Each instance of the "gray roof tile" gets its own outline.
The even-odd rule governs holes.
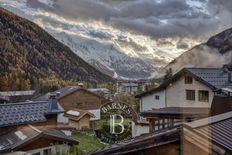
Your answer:
[[[225,72],[223,68],[217,68],[219,69],[211,68],[186,68],[186,70],[190,71],[190,72],[203,80],[216,88],[220,89],[223,88],[232,88],[232,82],[229,81],[229,76],[230,76],[228,72]]]
[[[46,117],[45,116],[50,114],[54,114],[58,113],[63,112],[63,108],[57,103],[58,104],[53,103],[55,102],[50,100],[49,101],[29,102],[17,103],[1,104],[0,107],[0,127],[5,126],[10,126],[14,125],[31,123],[36,122],[46,121]]]
[[[60,97],[63,96],[64,96],[77,90],[81,88],[77,86],[67,86],[65,87],[64,87],[60,89],[50,93],[48,93],[44,95],[38,97],[33,100],[38,101],[45,101],[49,99],[50,95],[53,95],[51,94],[55,95],[59,93]]]

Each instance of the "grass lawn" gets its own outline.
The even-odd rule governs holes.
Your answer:
[[[73,137],[79,141],[80,142],[79,145],[77,145],[78,150],[79,154],[87,153],[95,151],[97,149],[102,148],[107,145],[104,145],[106,144],[101,143],[99,139],[98,140],[94,133],[95,132],[78,132],[74,134],[73,133]]]

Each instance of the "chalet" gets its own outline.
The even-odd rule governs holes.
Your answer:
[[[165,129],[169,129],[183,125],[183,123],[194,121],[200,119],[211,116],[217,115],[228,112],[232,111],[232,98],[231,96],[227,96],[215,95],[212,102],[211,108],[199,107],[166,107],[158,109],[154,109],[145,111],[140,114],[143,118],[146,118],[146,120],[138,120],[138,122],[146,122],[148,121],[147,125],[145,124],[138,123],[132,124],[134,129],[132,133],[135,136],[145,133],[161,130]]]
[[[146,83],[147,84],[145,80],[118,80],[116,86],[116,91],[118,94],[127,93],[133,95],[139,92],[145,91],[146,87]]]
[[[67,117],[69,121],[69,126],[70,126],[78,130],[90,129],[88,128],[90,128],[90,118],[93,117],[94,117],[94,115],[86,110],[82,110],[73,108],[72,110],[67,111],[64,115],[64,117]]]
[[[167,107],[199,107],[210,108],[212,103],[213,97],[217,94],[230,95],[232,92],[231,90],[232,86],[232,78],[230,70],[225,67],[221,68],[185,68],[171,77],[171,78],[165,81],[159,86],[156,88],[138,95],[136,97],[140,98],[140,110],[141,112],[153,109],[157,109]]]
[[[57,115],[64,112],[63,108],[62,108],[54,97],[52,97],[47,101],[34,101],[17,103],[1,104],[0,107],[0,154],[10,153],[15,155],[20,153],[29,154],[47,155],[50,152],[61,152],[67,150],[70,146],[78,144],[79,142],[67,136],[62,132],[56,129],[57,125]]]
[[[17,102],[21,102],[32,99],[34,95],[35,91],[33,90],[28,90],[26,91],[10,91],[0,92],[0,101],[4,101],[1,103],[6,103],[10,102],[13,103]],[[1,100],[2,99],[4,100]]]
[[[211,117],[184,124],[183,135],[183,154],[187,154],[208,155],[213,155],[211,154],[220,155],[227,155],[232,154],[232,136],[231,132],[232,128],[232,111],[225,113]]]
[[[141,113],[141,115],[149,120],[150,131],[147,133],[132,138],[132,139],[124,141],[118,144],[114,144],[101,149],[94,152],[90,155],[101,155],[106,154],[119,155],[117,154],[134,155],[180,155],[180,154],[187,155],[193,154],[194,155],[213,155],[211,154],[224,155],[231,154],[232,139],[231,134],[232,122],[231,124],[232,112],[232,97],[228,96],[220,96],[216,95],[213,100],[211,109],[207,108],[193,107],[168,107],[162,108],[158,110],[154,109],[147,111]],[[217,108],[220,103],[221,108]],[[210,117],[209,115],[214,115]]]
[[[85,110],[87,110],[91,113],[96,114],[96,117],[93,119],[97,120],[100,119],[100,106],[106,102],[108,101],[103,97],[97,94],[78,86],[67,86],[58,90],[41,96],[34,99],[36,101],[44,101],[48,100],[50,95],[52,94],[57,96],[57,99],[62,107],[63,107],[65,111],[68,111],[74,108]],[[68,123],[66,119],[62,115],[59,115],[59,121],[62,123]]]

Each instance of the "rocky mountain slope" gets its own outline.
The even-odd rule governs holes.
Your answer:
[[[67,79],[88,81],[103,82],[113,81],[111,77],[104,74],[93,67],[87,63],[70,50],[69,48],[58,41],[45,31],[35,24],[27,20],[17,16],[10,12],[4,9],[0,8],[0,75],[10,72],[16,71],[21,73],[25,75],[29,79],[33,77],[38,78],[44,78],[48,77],[53,76],[59,79]]]
[[[48,30],[53,36],[72,49],[72,51],[92,65],[106,74],[107,74],[116,78],[138,78],[136,79],[150,77],[152,72],[155,72],[155,67],[150,64],[150,63],[145,61],[140,58],[135,57],[131,57],[120,51],[119,47],[118,47],[111,43],[104,42],[100,42],[96,40],[90,38],[86,38],[81,36],[75,35],[67,35],[67,34],[63,32],[59,33]]]
[[[208,41],[207,42],[194,47],[190,50],[184,53],[175,59],[164,68],[168,69],[170,68],[172,69],[174,73],[178,71],[184,67],[199,67],[216,68],[221,67],[225,64],[232,64],[232,51],[231,53],[232,47],[232,28],[230,28],[214,36],[210,37]]]
[[[149,78],[156,74],[158,69],[172,60],[174,56],[169,51],[176,47],[171,42],[180,42],[177,40],[162,40],[154,40],[148,36],[131,32],[127,30],[121,30],[109,24],[107,24],[101,21],[93,20],[82,20],[82,15],[80,14],[74,17],[67,17],[58,12],[54,12],[54,8],[56,8],[57,1],[49,0],[44,1],[38,0],[0,0],[0,6],[1,6],[37,24],[58,40],[67,46],[78,56],[99,70],[111,76],[119,78],[127,78],[132,79]],[[171,43],[172,47],[169,46]]]

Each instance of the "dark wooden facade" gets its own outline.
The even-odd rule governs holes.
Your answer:
[[[60,104],[64,109],[66,111],[71,109],[74,108],[86,110],[100,109],[100,106],[106,102],[106,100],[102,97],[96,94],[86,90],[82,89],[80,89],[59,98],[58,99],[58,100]]]
[[[49,129],[47,128],[57,128],[57,114],[52,115],[46,116],[46,118],[47,120],[43,122],[32,122],[31,124],[34,126],[39,128],[40,127]],[[19,127],[20,126],[22,125],[11,125],[13,126],[0,127],[0,136],[5,134]]]

